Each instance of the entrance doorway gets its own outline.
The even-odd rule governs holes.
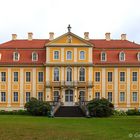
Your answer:
[[[64,105],[67,106],[73,106],[74,105],[73,98],[73,90],[66,90],[65,93],[65,101]]]

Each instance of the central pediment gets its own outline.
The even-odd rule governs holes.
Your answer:
[[[57,38],[46,44],[44,45],[47,46],[53,46],[51,47],[56,46],[87,46],[85,47],[89,46],[90,47],[94,45],[92,44],[80,37],[70,32],[69,32],[65,34],[64,34]]]

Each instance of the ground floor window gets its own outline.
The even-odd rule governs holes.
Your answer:
[[[30,92],[26,92],[26,102],[29,102],[30,100]]]
[[[125,100],[125,92],[120,92],[120,102],[124,102]]]
[[[108,101],[111,102],[112,102],[112,92],[108,92]]]
[[[59,101],[59,91],[54,91],[54,101],[57,102]]]
[[[6,102],[6,92],[1,92],[1,102]]]
[[[43,92],[38,92],[38,99],[39,101],[43,101]]]
[[[95,94],[95,98],[98,99],[100,99],[100,92],[96,92]]]
[[[14,102],[18,102],[18,92],[14,92],[13,95],[14,93],[14,99],[13,100]]]
[[[137,102],[137,97],[138,99],[137,95],[137,92],[133,92],[132,94],[133,102]]]
[[[81,101],[85,101],[85,91],[80,91],[79,94],[79,100]]]

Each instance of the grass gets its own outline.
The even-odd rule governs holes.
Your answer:
[[[101,118],[88,118],[90,119],[84,118],[56,118],[38,117],[26,116],[6,115],[0,115],[0,140],[123,140],[140,139],[140,116],[136,116],[130,117],[131,116],[123,117]]]

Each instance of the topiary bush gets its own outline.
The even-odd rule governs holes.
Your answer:
[[[32,97],[29,102],[28,101],[25,105],[25,109],[27,109],[27,113],[28,111],[31,115],[38,116],[48,116],[50,113],[51,107],[49,103],[45,101],[40,101],[35,98]]]
[[[140,110],[136,109],[128,109],[126,112],[126,114],[131,116],[134,115],[140,115]]]
[[[100,99],[94,99],[90,101],[87,105],[87,107],[89,111],[89,115],[92,117],[108,117],[112,115],[113,115],[114,105],[106,99],[104,98]]]

